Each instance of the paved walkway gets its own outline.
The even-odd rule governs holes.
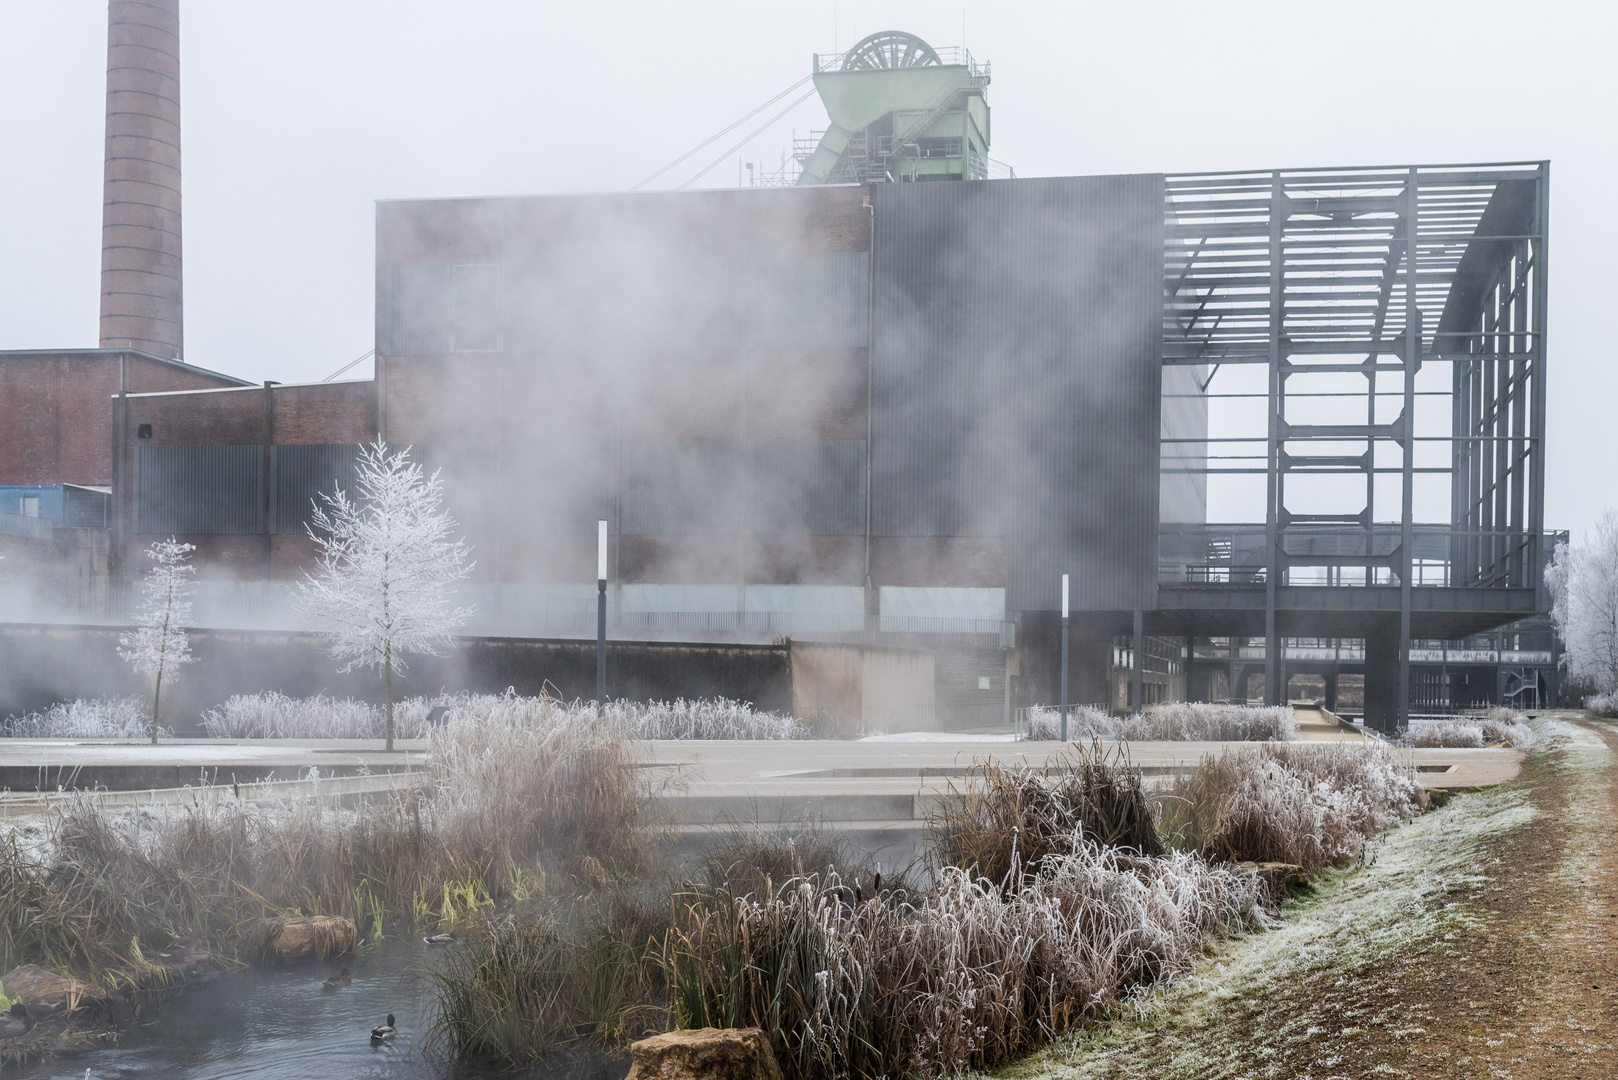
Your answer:
[[[693,824],[753,820],[792,821],[806,818],[849,823],[913,823],[925,818],[932,802],[960,783],[974,763],[990,758],[1042,768],[1058,765],[1063,743],[1010,741],[999,736],[914,735],[865,741],[750,742],[746,741],[660,741],[637,744],[637,754],[650,779],[662,783],[678,819]],[[0,812],[28,812],[61,788],[98,785],[125,793],[119,802],[189,799],[199,784],[245,787],[252,797],[303,790],[313,769],[324,791],[356,796],[388,790],[398,782],[385,774],[416,769],[425,763],[425,742],[400,740],[393,755],[383,752],[374,740],[167,740],[155,747],[138,741],[0,740],[0,773],[7,781]],[[1407,750],[1427,787],[1468,788],[1504,783],[1518,775],[1524,755],[1516,751],[1495,749]],[[1106,752],[1126,757],[1149,778],[1167,778],[1232,744],[1209,742],[1145,742],[1107,745]],[[1360,732],[1324,727],[1309,737],[1360,740]]]

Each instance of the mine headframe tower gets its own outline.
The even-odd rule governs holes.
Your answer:
[[[895,30],[869,35],[844,54],[815,56],[814,82],[831,120],[828,128],[793,148],[801,168],[797,184],[853,183],[987,179],[989,166],[990,117],[985,92],[990,80],[989,64],[979,64],[964,47],[935,49],[917,36]]]

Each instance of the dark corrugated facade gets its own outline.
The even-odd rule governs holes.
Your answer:
[[[1164,185],[1161,175],[1141,175],[882,186],[876,189],[876,284],[873,329],[873,527],[879,537],[1005,536],[1007,610],[1050,610],[1059,606],[1060,574],[1071,573],[1075,609],[1133,611],[1155,607],[1158,504],[1160,357]]]

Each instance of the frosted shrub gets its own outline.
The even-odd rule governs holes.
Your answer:
[[[1601,694],[1591,695],[1585,699],[1584,707],[1599,717],[1608,718],[1618,718],[1618,690]]]
[[[137,738],[151,735],[150,721],[139,700],[134,698],[113,699],[80,699],[54,704],[44,711],[8,718],[2,733],[7,736],[25,738]],[[159,729],[161,735],[171,734],[165,729]]]
[[[1413,765],[1392,748],[1380,743],[1266,743],[1227,748],[1217,755],[1205,757],[1195,773],[1177,783],[1158,827],[1177,834],[1180,842],[1216,859],[1286,862],[1314,871],[1356,850],[1387,826],[1412,818],[1426,805],[1426,795],[1416,778]]]
[[[1115,718],[1091,706],[1072,707],[1069,713],[1069,740],[1094,738],[1142,741],[1288,741],[1296,738],[1295,714],[1290,706],[1261,707],[1199,703],[1166,703],[1147,707],[1145,711],[1125,718]],[[1048,740],[1060,738],[1060,713],[1053,707],[1037,707],[1029,711],[1028,739]]]

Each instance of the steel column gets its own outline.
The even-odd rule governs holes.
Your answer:
[[[1410,678],[1412,571],[1414,561],[1413,494],[1415,435],[1415,377],[1420,368],[1423,343],[1420,311],[1418,307],[1419,223],[1418,172],[1411,167],[1405,194],[1406,236],[1406,314],[1404,340],[1403,429],[1403,457],[1401,507],[1401,542],[1398,571],[1400,575],[1399,665],[1398,698],[1393,716],[1396,728],[1401,731],[1408,725]]]
[[[1281,174],[1277,172],[1272,175],[1269,214],[1269,342],[1266,532],[1265,667],[1265,703],[1271,705],[1281,704],[1277,692],[1279,643],[1276,615],[1277,589],[1282,565],[1279,530],[1279,490],[1282,344],[1284,315],[1284,254],[1282,241],[1287,214],[1287,199]]]

